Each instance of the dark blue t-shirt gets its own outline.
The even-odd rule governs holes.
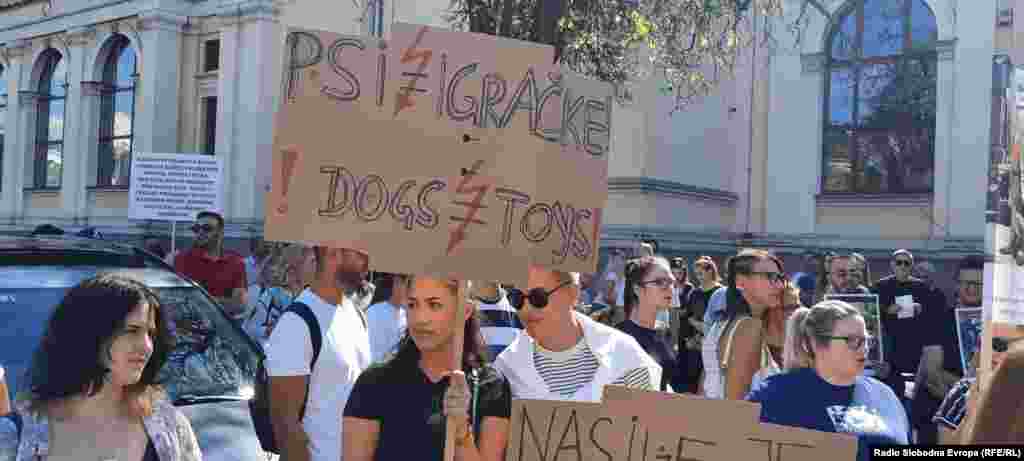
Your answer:
[[[761,421],[763,422],[827,432],[845,433],[858,436],[858,461],[870,460],[870,447],[880,445],[906,445],[908,441],[909,426],[903,406],[889,387],[870,377],[859,376],[853,386],[837,386],[829,383],[820,377],[814,369],[806,368],[768,377],[749,393],[747,400],[761,404]]]

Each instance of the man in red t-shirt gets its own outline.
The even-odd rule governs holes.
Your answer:
[[[246,303],[246,291],[248,286],[244,260],[238,253],[223,249],[224,220],[222,216],[214,212],[204,211],[197,214],[197,220],[192,229],[195,234],[195,240],[192,248],[175,256],[174,261],[175,270],[191,278],[201,285],[224,306],[229,315],[238,316],[244,314]]]

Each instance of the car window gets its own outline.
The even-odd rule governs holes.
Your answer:
[[[0,266],[0,362],[7,370],[7,380],[12,392],[20,394],[26,390],[25,375],[52,311],[70,287],[99,272],[121,272],[141,280],[153,289],[160,299],[176,344],[159,376],[171,399],[185,397],[236,396],[251,397],[260,356],[258,347],[234,325],[200,288],[183,280],[172,272],[161,269],[134,269],[91,267],[24,267]]]
[[[259,363],[259,357],[248,338],[224,316],[201,290],[191,287],[156,288],[166,313],[170,318],[170,324],[176,344],[160,376],[169,394],[174,398],[190,396],[251,396]]]

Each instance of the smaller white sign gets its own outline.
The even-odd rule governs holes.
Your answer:
[[[192,221],[200,211],[213,211],[221,213],[223,209],[223,197],[222,192],[223,170],[222,159],[215,156],[196,154],[181,154],[135,153],[132,158],[130,188],[130,218],[143,220]]]

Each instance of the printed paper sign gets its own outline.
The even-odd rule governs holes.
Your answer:
[[[295,29],[289,31],[284,100],[276,120],[272,187],[267,198],[265,238],[356,248],[369,251],[375,270],[522,283],[531,264],[569,271],[595,272],[597,263],[602,210],[605,204],[612,107],[610,86],[565,73],[553,64],[553,47],[478,34],[460,33],[430,27],[395,24],[391,41]]]
[[[965,375],[971,377],[975,376],[976,370],[971,364],[979,350],[984,322],[982,308],[957,308],[955,312],[958,340],[960,352],[960,358]]]
[[[223,174],[222,159],[214,156],[197,154],[135,153],[131,161],[130,200],[130,218],[142,220],[190,221],[201,211],[223,212],[222,178]]]
[[[827,294],[824,299],[834,299],[843,301],[849,303],[860,311],[866,323],[868,334],[874,338],[869,347],[867,356],[868,366],[884,362],[884,333],[882,327],[880,312],[879,299],[877,295],[869,294]]]

